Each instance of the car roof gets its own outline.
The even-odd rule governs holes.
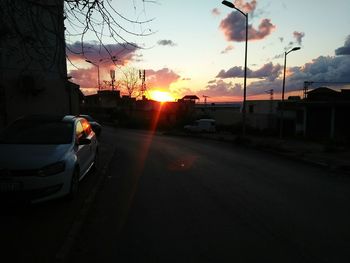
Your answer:
[[[199,119],[198,121],[212,122],[216,122],[215,121],[214,119]]]
[[[94,121],[94,118],[90,115],[84,114],[80,114],[77,116],[85,118],[90,121]]]
[[[31,115],[26,115],[19,118],[16,120],[20,120],[39,121],[48,121],[48,122],[52,121],[73,122],[78,118],[76,116],[72,115],[63,115],[39,114],[29,114]]]

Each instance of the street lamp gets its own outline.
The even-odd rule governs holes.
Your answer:
[[[241,9],[236,8],[234,4],[232,2],[226,1],[222,1],[222,4],[230,8],[232,8],[236,10],[245,16],[246,21],[245,34],[246,39],[245,40],[245,59],[244,78],[243,104],[242,111],[242,135],[245,136],[246,132],[246,89],[247,69],[247,57],[248,37],[248,13],[245,13],[240,10]]]
[[[94,63],[93,62],[89,60],[84,60],[87,62],[97,67],[98,71],[98,90],[100,91],[101,90],[100,79],[100,72],[99,65]]]
[[[284,111],[284,103],[285,87],[285,83],[286,65],[286,61],[287,55],[291,52],[296,51],[302,49],[299,47],[295,47],[288,51],[288,52],[286,51],[284,55],[284,70],[283,77],[282,92],[281,109],[280,129],[280,138],[284,137],[283,136],[283,129]]]

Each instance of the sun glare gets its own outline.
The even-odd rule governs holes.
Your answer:
[[[150,95],[151,99],[161,102],[164,102],[175,101],[175,99],[170,93],[165,91],[153,90],[154,91],[150,91]]]

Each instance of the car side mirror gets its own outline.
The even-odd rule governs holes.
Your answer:
[[[91,143],[91,140],[87,138],[80,138],[78,141],[78,145],[87,145]]]

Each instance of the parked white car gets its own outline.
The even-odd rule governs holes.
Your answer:
[[[192,132],[216,132],[216,123],[214,119],[201,119],[194,121],[194,123],[187,125],[184,126],[185,131]]]
[[[25,199],[33,202],[44,201],[65,196],[74,197],[78,191],[79,181],[96,165],[98,154],[98,143],[95,135],[86,119],[80,117],[68,116],[31,115],[18,119],[6,128],[0,135],[0,197],[1,201],[9,201],[12,199]]]

